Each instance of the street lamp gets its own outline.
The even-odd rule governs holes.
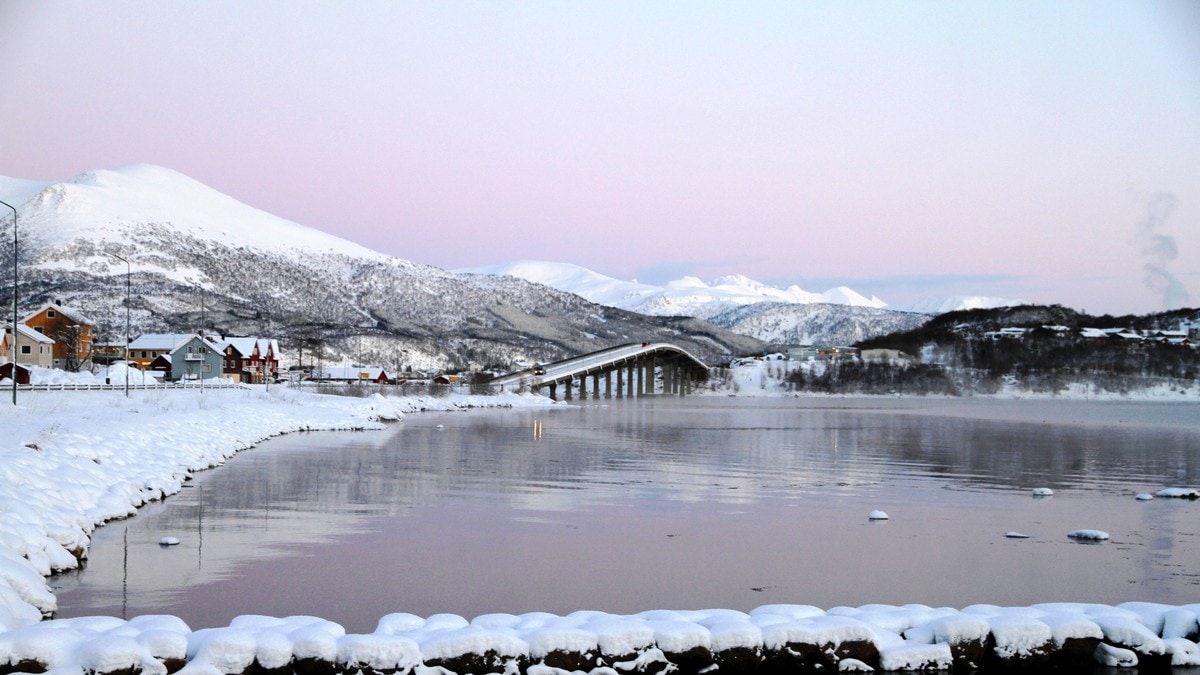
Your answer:
[[[128,348],[130,340],[130,264],[127,259],[119,255],[112,253],[105,253],[109,256],[125,263],[127,267],[126,282],[126,301],[125,305],[126,313],[126,326],[123,357],[125,362],[125,377],[124,392],[126,397],[129,397],[129,365]]]
[[[4,201],[0,201],[0,204],[9,208],[13,211],[13,291],[12,351],[12,404],[17,406],[17,343],[18,309],[18,253],[17,222],[18,216],[16,208]]]

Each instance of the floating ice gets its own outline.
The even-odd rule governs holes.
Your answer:
[[[1157,492],[1157,496],[1167,498],[1196,499],[1200,499],[1200,490],[1192,488],[1166,488]]]
[[[172,546],[179,545],[181,541],[177,538],[172,536],[162,537],[159,541],[160,546]]]
[[[1136,495],[1136,499],[1140,501],[1148,501],[1154,499],[1154,495],[1147,493],[1140,493]]]
[[[1005,534],[1006,538],[1022,539],[1029,538],[1029,535],[1014,531],[1010,531]]]
[[[1109,540],[1109,534],[1103,531],[1092,529],[1079,529],[1069,532],[1067,536],[1074,539],[1094,541]]]
[[[1054,493],[1052,489],[1044,487],[1040,487],[1032,489],[1032,495],[1036,497],[1043,497],[1052,496]]]
[[[890,518],[887,513],[880,510],[872,510],[868,516],[869,520],[886,520]]]

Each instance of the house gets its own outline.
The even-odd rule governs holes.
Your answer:
[[[389,384],[391,379],[383,368],[376,367],[340,366],[338,367],[317,368],[312,371],[311,380],[325,382],[345,382]]]
[[[106,366],[123,360],[124,358],[126,344],[122,342],[97,342],[93,344],[92,359],[93,364],[102,366]]]
[[[855,359],[859,357],[859,349],[854,347],[835,346],[823,347],[817,350],[817,358],[821,360]]]
[[[94,323],[79,310],[64,306],[59,301],[45,305],[25,318],[23,323],[54,340],[52,360],[52,367],[75,371],[79,370],[80,365],[89,360],[92,352],[94,337]]]
[[[1029,332],[1029,328],[1017,327],[1004,327],[997,331],[988,331],[984,333],[985,339],[995,340],[998,339],[1016,339],[1023,338]]]
[[[145,369],[149,368],[156,358],[167,355],[181,343],[197,335],[193,334],[146,334],[140,336],[129,344],[129,360],[140,368]]]
[[[170,364],[170,379],[174,381],[209,379],[222,376],[223,353],[210,340],[198,334],[194,334],[181,342],[169,352]]]
[[[900,350],[881,348],[874,349],[863,349],[860,353],[860,358],[864,361],[899,362],[911,362],[916,360],[910,355]]]
[[[17,334],[16,343],[17,349],[16,362],[20,364],[50,368],[54,365],[53,349],[55,344],[54,340],[48,336],[33,329],[22,323],[17,325]],[[10,362],[12,358],[12,347],[11,324],[5,324],[2,337],[0,337],[0,363]]]
[[[278,342],[273,339],[250,337],[230,337],[220,343],[219,348],[223,354],[223,372],[225,376],[243,383],[262,383],[264,379],[275,380],[279,377],[279,363],[280,353]]]
[[[816,347],[810,344],[801,344],[787,347],[787,355],[789,360],[798,361],[805,361],[818,359],[818,351]]]

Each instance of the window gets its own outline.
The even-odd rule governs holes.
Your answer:
[[[36,326],[38,327],[34,327],[34,330],[39,333],[44,333],[45,331],[44,327],[40,326]]]
[[[55,318],[58,316],[57,315],[56,311],[52,309],[48,309],[47,312],[47,318]]]
[[[32,353],[30,345],[23,345],[19,348],[22,354],[28,355]]]

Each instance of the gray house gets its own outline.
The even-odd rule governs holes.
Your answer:
[[[207,379],[223,377],[223,355],[216,345],[199,335],[192,335],[179,343],[168,354],[171,364],[169,379],[174,381]]]

